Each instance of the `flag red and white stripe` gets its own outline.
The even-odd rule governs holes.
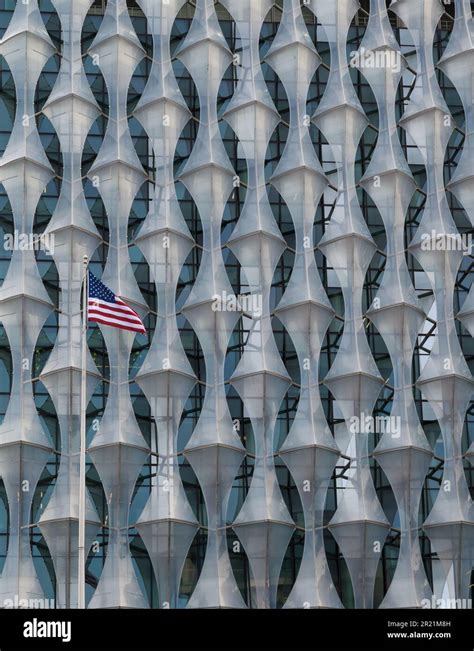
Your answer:
[[[111,290],[100,281],[89,271],[88,285],[89,289],[88,294],[88,321],[90,321],[117,328],[144,334],[146,333],[145,326],[137,313],[121,299],[114,294]]]

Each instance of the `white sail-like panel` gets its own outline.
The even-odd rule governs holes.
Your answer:
[[[357,195],[355,181],[355,157],[358,144],[368,122],[353,87],[346,57],[346,43],[348,30],[358,6],[357,0],[343,0],[335,4],[314,0],[311,7],[326,32],[331,51],[331,65],[327,88],[313,118],[333,149],[338,169],[338,193],[335,210],[319,246],[336,273],[344,298],[344,329],[336,357],[324,381],[334,397],[348,426],[352,418],[362,420],[371,413],[382,384],[382,380],[367,342],[362,310],[362,293],[365,274],[375,250],[375,245],[363,218]],[[375,575],[382,546],[388,530],[388,523],[378,500],[370,472],[367,434],[350,428],[351,438],[349,449],[352,459],[347,481],[336,511],[329,525],[349,568],[356,607],[372,607]]]
[[[36,486],[51,450],[51,442],[44,432],[35,405],[33,391],[33,357],[38,336],[53,307],[40,276],[33,248],[14,249],[0,293],[0,319],[9,342],[12,366],[12,379],[8,405],[0,431],[0,475],[5,486],[9,512],[9,539],[7,555],[0,580],[0,600],[3,605],[5,599],[35,599],[44,597],[32,560],[30,540],[31,509]],[[0,53],[5,59],[10,69],[16,89],[16,112],[12,132],[6,149],[0,161],[0,178],[11,205],[15,230],[28,238],[32,233],[35,211],[42,193],[54,174],[40,140],[35,119],[34,94],[41,71],[55,50],[42,20],[36,0],[26,3],[17,3],[9,25],[0,43]]]
[[[336,463],[339,453],[326,421],[319,393],[319,358],[322,342],[334,312],[320,281],[316,263],[313,239],[313,223],[317,206],[327,182],[311,141],[308,127],[304,122],[309,85],[320,61],[303,20],[300,4],[297,0],[285,0],[279,29],[266,58],[284,84],[290,107],[290,129],[286,146],[271,181],[284,199],[291,213],[295,225],[296,253],[292,274],[285,293],[276,310],[277,315],[292,337],[298,357],[302,381],[297,413],[289,434],[280,450],[280,455],[292,473],[302,501],[305,521],[305,542],[302,561],[296,582],[284,607],[341,607],[340,601],[332,581],[325,553],[323,519],[327,487]]]
[[[139,4],[147,17],[153,38],[154,50],[152,67],[147,85],[135,110],[135,116],[144,126],[150,139],[156,162],[154,195],[148,215],[136,240],[150,267],[158,297],[155,333],[147,356],[137,376],[137,381],[150,403],[157,427],[158,445],[157,473],[153,480],[149,498],[137,522],[137,528],[145,543],[152,562],[158,586],[159,602],[162,608],[177,607],[182,568],[191,543],[198,528],[198,524],[186,497],[179,472],[177,433],[184,404],[195,383],[195,376],[184,352],[177,327],[175,298],[177,285],[182,266],[194,243],[181,212],[175,190],[173,170],[174,154],[178,138],[190,115],[173,73],[170,50],[171,29],[184,0],[174,0],[167,4],[150,0],[140,0]]]
[[[90,49],[90,55],[96,55],[109,92],[109,117],[103,144],[88,174],[96,180],[108,217],[110,238],[107,261],[102,280],[118,295],[143,313],[145,303],[134,276],[128,252],[128,220],[133,200],[145,176],[131,139],[127,113],[127,95],[131,77],[144,52],[132,26],[125,0],[110,0],[99,30]],[[109,536],[105,563],[97,588],[89,605],[90,608],[128,608],[147,607],[147,602],[138,583],[130,554],[128,533],[130,504],[137,477],[147,457],[147,447],[134,414],[129,387],[129,360],[134,337],[133,333],[101,326],[109,358],[110,374],[108,398],[100,424],[89,449],[90,456],[99,475],[108,501],[108,522]]]
[[[361,46],[367,52],[384,54],[382,66],[363,66],[362,71],[369,82],[376,98],[379,112],[379,134],[375,150],[361,184],[377,206],[383,219],[387,238],[386,253],[386,265],[381,285],[368,314],[385,341],[392,361],[394,397],[387,427],[375,451],[375,456],[388,478],[397,502],[400,524],[400,552],[395,574],[382,604],[383,607],[421,607],[422,600],[431,597],[431,592],[423,567],[418,537],[418,514],[423,483],[432,457],[431,450],[418,418],[412,392],[411,368],[414,343],[426,316],[414,290],[406,263],[404,239],[406,211],[416,187],[398,138],[395,105],[397,88],[406,65],[392,31],[385,2],[381,0],[373,0],[368,27]],[[393,66],[393,61],[399,61],[401,66]]]
[[[83,271],[83,256],[90,258],[100,239],[89,212],[83,190],[81,167],[82,152],[87,134],[99,111],[83,69],[80,39],[83,23],[92,0],[82,0],[72,3],[65,0],[55,0],[54,4],[62,26],[63,46],[61,65],[55,85],[43,109],[56,130],[64,157],[61,191],[55,211],[46,232],[54,241],[54,259],[58,270],[61,294],[58,337],[41,377],[56,407],[61,435],[61,455],[56,486],[40,520],[39,525],[52,555],[56,573],[57,591],[56,603],[58,607],[75,607],[77,603],[77,580],[78,564],[77,551],[71,553],[67,550],[77,550],[79,505],[79,455],[81,352],[81,287]],[[87,492],[86,549],[91,545],[99,520]],[[87,360],[87,400],[89,400],[100,376],[89,353]]]
[[[418,60],[417,78],[410,102],[402,120],[403,127],[408,131],[422,154],[426,168],[426,201],[419,226],[409,247],[429,277],[434,296],[438,329],[431,352],[418,379],[418,384],[438,420],[444,444],[444,469],[441,487],[433,507],[423,525],[443,566],[446,578],[453,570],[455,598],[469,598],[469,576],[474,557],[474,507],[466,482],[461,444],[464,418],[473,390],[472,378],[462,352],[456,332],[453,305],[456,276],[462,257],[462,251],[454,250],[448,244],[457,241],[459,234],[450,212],[444,187],[443,166],[444,153],[453,129],[453,122],[436,77],[432,46],[436,26],[444,10],[440,2],[398,0],[392,6],[410,30],[417,50]],[[442,247],[436,246],[440,239],[447,244]]]
[[[259,38],[263,21],[273,3],[267,0],[257,3],[247,0],[225,0],[224,4],[236,22],[242,49],[236,91],[226,110],[225,118],[235,132],[240,143],[247,163],[248,176],[246,199],[238,222],[227,244],[242,265],[251,295],[256,297],[254,305],[262,304],[262,310],[252,310],[250,330],[242,356],[230,380],[244,402],[244,409],[251,421],[255,440],[255,466],[249,490],[244,503],[232,526],[242,543],[249,559],[256,607],[275,607],[278,582],[282,561],[293,530],[293,523],[278,486],[273,455],[273,443],[275,423],[280,405],[289,385],[289,378],[276,346],[271,324],[270,293],[274,269],[285,247],[284,241],[273,216],[269,203],[264,172],[266,149],[271,135],[280,119],[264,81],[259,52]]]
[[[208,539],[204,563],[195,589],[188,604],[189,608],[241,608],[245,606],[234,577],[227,549],[226,522],[227,505],[234,478],[244,455],[244,449],[234,428],[226,400],[224,381],[224,362],[229,339],[239,317],[237,312],[216,309],[216,297],[232,296],[233,292],[225,269],[220,240],[221,224],[225,205],[232,190],[234,173],[220,135],[217,111],[217,98],[220,82],[231,61],[231,55],[219,25],[212,0],[199,0],[191,27],[178,52],[178,56],[190,73],[196,85],[200,106],[199,130],[190,156],[180,177],[195,201],[203,228],[203,250],[198,275],[184,306],[183,312],[196,333],[203,351],[206,368],[205,394],[199,419],[184,452],[197,476],[205,501],[207,512]]]

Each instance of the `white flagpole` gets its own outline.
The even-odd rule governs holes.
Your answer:
[[[83,255],[83,274],[82,281],[83,295],[81,341],[81,376],[80,429],[80,439],[79,456],[80,460],[79,471],[79,487],[78,542],[78,609],[85,609],[85,603],[85,492],[86,488],[85,483],[86,432],[86,411],[87,407],[86,396],[87,330],[88,324],[88,255]]]

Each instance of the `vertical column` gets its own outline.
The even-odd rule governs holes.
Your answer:
[[[472,185],[473,173],[472,167],[474,158],[474,106],[472,100],[474,93],[474,22],[470,0],[455,0],[455,20],[453,32],[442,58],[438,65],[454,84],[460,96],[463,106],[465,117],[465,123],[464,127],[465,137],[463,148],[460,159],[447,188],[459,200],[471,222],[474,226],[474,193]],[[474,287],[471,286],[469,293],[457,317],[474,337]],[[468,451],[467,456],[472,464],[474,456],[474,443]],[[472,249],[466,253],[473,253]]]
[[[54,88],[43,109],[57,132],[63,156],[62,186],[57,205],[46,232],[54,241],[54,260],[59,273],[60,294],[58,335],[54,347],[41,375],[41,380],[50,393],[58,417],[61,439],[61,454],[57,480],[53,492],[39,523],[53,559],[57,588],[56,604],[58,608],[77,608],[77,568],[79,475],[80,386],[81,376],[81,285],[84,255],[90,256],[101,240],[91,218],[84,195],[81,171],[81,158],[86,136],[99,111],[83,69],[81,47],[81,33],[84,19],[93,0],[53,0],[61,22],[63,46],[60,70]],[[98,524],[98,517],[87,492],[86,547],[90,546]],[[89,400],[100,376],[90,355],[88,359],[87,395]]]
[[[431,591],[424,571],[418,537],[418,517],[422,487],[432,456],[431,449],[419,421],[413,397],[412,382],[412,357],[417,335],[423,325],[426,315],[413,287],[406,263],[404,238],[406,213],[415,189],[415,184],[398,139],[395,106],[397,88],[406,65],[392,31],[384,0],[372,0],[369,23],[361,46],[359,59],[361,71],[370,84],[377,102],[379,118],[378,140],[368,168],[360,183],[372,199],[380,212],[386,232],[386,265],[379,290],[368,313],[387,345],[393,367],[393,400],[389,423],[374,453],[389,481],[397,502],[401,532],[399,557],[394,577],[382,603],[382,607],[421,607],[422,600],[431,596]],[[377,52],[379,65],[369,65],[371,56],[375,57]]]
[[[352,421],[361,423],[370,416],[383,381],[375,363],[367,341],[362,310],[363,287],[365,275],[376,247],[363,218],[357,196],[355,180],[355,159],[358,143],[368,123],[352,84],[347,63],[346,46],[349,27],[360,4],[355,0],[341,0],[336,3],[329,3],[324,0],[313,0],[311,7],[327,34],[331,53],[331,67],[326,90],[313,119],[333,149],[338,170],[338,195],[334,212],[319,246],[335,271],[342,290],[345,308],[343,333],[335,360],[324,381],[334,397],[350,431],[350,440],[347,452],[351,459],[348,477],[336,512],[329,525],[347,563],[352,582],[355,607],[372,608],[375,574],[383,543],[389,526],[377,497],[371,476],[367,434],[362,427],[353,427]]]
[[[91,55],[96,56],[109,92],[109,116],[106,133],[100,151],[89,172],[98,185],[109,219],[110,244],[103,280],[114,292],[143,313],[145,303],[136,282],[128,253],[127,225],[134,196],[146,178],[132,143],[127,116],[127,94],[130,80],[143,52],[128,15],[126,0],[109,0],[99,31],[90,49]],[[110,367],[110,379],[109,394],[99,430],[96,434],[89,449],[91,458],[101,479],[108,502],[108,526],[109,534],[106,561],[95,593],[89,607],[146,607],[146,603],[137,581],[129,550],[128,517],[130,502],[137,477],[147,457],[148,451],[134,414],[130,396],[128,369],[134,333],[104,326],[101,330],[106,344]]]
[[[300,396],[296,413],[290,432],[279,453],[293,475],[303,506],[305,526],[303,556],[298,575],[285,607],[342,607],[331,577],[325,553],[323,519],[327,488],[339,454],[325,417],[319,390],[319,359],[322,342],[334,312],[321,283],[316,263],[313,236],[313,225],[317,205],[328,182],[316,156],[309,132],[306,105],[310,82],[320,62],[305,25],[299,0],[284,0],[282,19],[276,36],[265,58],[283,82],[288,97],[290,113],[289,135],[284,151],[271,180],[289,208],[295,227],[295,258],[293,270],[285,293],[279,303],[276,314],[291,336],[298,356],[301,378]]]
[[[226,520],[228,500],[233,481],[244,455],[244,449],[234,429],[226,400],[224,381],[224,363],[229,338],[239,318],[238,312],[225,311],[224,295],[233,296],[223,260],[220,234],[222,217],[226,202],[232,190],[234,171],[226,154],[219,130],[217,111],[217,94],[222,77],[232,59],[219,25],[212,0],[198,0],[192,25],[177,55],[189,71],[196,85],[200,108],[200,123],[195,145],[180,177],[196,203],[203,229],[203,247],[201,263],[196,281],[183,308],[183,312],[199,338],[203,351],[206,366],[205,393],[201,414],[185,450],[185,454],[198,478],[203,493],[207,511],[208,538],[204,564],[196,587],[188,605],[192,607],[246,607],[233,576],[227,549]]]
[[[40,277],[33,249],[14,250],[6,276],[0,291],[0,319],[8,337],[12,359],[12,375],[11,394],[4,420],[0,428],[0,475],[5,485],[9,511],[9,542],[7,556],[0,581],[0,603],[5,599],[34,599],[44,597],[32,560],[30,542],[30,512],[36,485],[50,452],[51,445],[41,425],[34,402],[32,383],[33,356],[38,335],[53,307]],[[12,208],[15,230],[27,238],[32,234],[35,211],[39,199],[47,184],[53,177],[53,172],[40,141],[35,119],[34,96],[37,83],[43,67],[54,52],[54,48],[42,20],[36,0],[26,3],[18,2],[8,27],[0,44],[0,51],[10,68],[16,88],[16,109],[15,120],[7,148],[0,162],[0,181],[6,190]]]
[[[154,44],[153,62],[147,86],[135,110],[135,115],[145,128],[150,138],[155,158],[155,188],[149,212],[136,241],[149,264],[157,293],[157,320],[154,336],[147,356],[137,376],[136,380],[148,399],[157,428],[158,445],[157,474],[153,477],[150,497],[137,523],[137,528],[144,541],[153,564],[158,590],[160,607],[177,607],[182,568],[189,548],[198,528],[196,519],[186,497],[179,473],[177,434],[184,404],[195,383],[195,376],[184,352],[177,326],[175,298],[177,285],[181,269],[194,243],[182,215],[176,195],[173,172],[174,154],[179,135],[190,116],[173,72],[170,53],[170,40],[173,23],[185,0],[172,0],[167,4],[153,0],[138,0],[149,22]]]
[[[453,297],[457,271],[461,262],[462,252],[459,248],[459,234],[449,210],[444,185],[443,168],[445,150],[453,130],[452,119],[436,79],[432,48],[435,30],[444,11],[440,2],[429,0],[397,0],[392,7],[409,29],[417,49],[418,59],[417,79],[410,101],[401,123],[420,150],[426,166],[426,200],[420,224],[409,247],[427,275],[432,287],[436,308],[437,332],[430,355],[418,378],[418,385],[439,422],[444,444],[444,472],[439,493],[424,526],[432,545],[442,564],[446,577],[453,570],[455,598],[468,598],[470,590],[470,575],[474,553],[474,510],[464,472],[461,444],[464,419],[473,388],[470,373],[460,347],[456,331],[453,307]]]
[[[279,577],[282,561],[294,528],[294,524],[281,494],[275,473],[273,444],[275,424],[281,402],[291,382],[277,348],[271,325],[270,294],[274,269],[286,246],[272,213],[268,198],[265,180],[265,156],[270,137],[280,119],[268,92],[261,68],[259,52],[259,38],[263,20],[274,3],[270,0],[255,3],[250,0],[224,0],[224,4],[236,22],[242,50],[236,91],[226,110],[225,118],[238,137],[246,159],[248,182],[245,203],[239,220],[228,242],[228,246],[239,260],[253,298],[252,305],[263,307],[252,311],[250,329],[242,357],[230,381],[239,394],[252,424],[255,442],[255,466],[250,488],[244,503],[233,525],[249,559],[256,599],[254,606],[258,608],[275,607]]]

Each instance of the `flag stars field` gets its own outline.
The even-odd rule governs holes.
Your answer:
[[[113,327],[144,334],[146,333],[146,329],[142,321],[137,313],[123,301],[115,295],[113,291],[96,278],[89,269],[88,286],[88,321],[96,322]]]

